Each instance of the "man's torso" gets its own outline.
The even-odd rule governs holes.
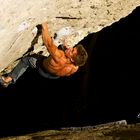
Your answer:
[[[52,74],[59,76],[68,76],[72,74],[76,71],[78,70],[75,70],[75,66],[69,61],[70,60],[65,58],[65,57],[60,58],[59,63],[57,62],[55,62],[55,59],[54,61],[50,55],[49,57],[44,59],[43,61],[43,65],[44,69]]]

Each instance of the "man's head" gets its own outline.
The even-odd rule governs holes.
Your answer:
[[[88,56],[87,52],[84,47],[80,44],[79,44],[73,48],[69,48],[65,50],[66,56],[70,58],[71,62],[72,62],[76,65],[74,66],[82,66],[86,63]]]

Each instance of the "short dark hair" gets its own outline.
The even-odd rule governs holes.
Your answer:
[[[88,56],[87,52],[83,46],[82,44],[79,44],[74,47],[77,48],[77,53],[75,57],[74,58],[74,62],[75,66],[82,66],[86,63]]]

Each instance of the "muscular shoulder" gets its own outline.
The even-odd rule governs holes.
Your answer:
[[[79,67],[72,64],[69,64],[66,68],[67,72],[66,76],[68,76],[76,72],[77,72],[77,71]]]
[[[66,58],[64,52],[61,50],[57,49],[52,57],[53,57],[54,60],[59,63],[62,61],[60,60],[64,61],[62,60],[66,60]]]

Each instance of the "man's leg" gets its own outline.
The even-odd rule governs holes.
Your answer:
[[[36,67],[37,58],[30,56],[25,56],[27,57],[23,57],[21,60],[16,66],[10,73],[9,72],[5,78],[5,76],[1,76],[4,78],[0,81],[4,80],[2,81],[5,82],[5,85],[10,83],[15,83],[22,74],[26,71],[28,67],[36,68],[37,66]],[[1,83],[2,85],[2,82]]]
[[[24,56],[21,60],[16,66],[8,75],[8,76],[12,77],[14,84],[20,76],[26,71],[28,67],[36,68],[36,63],[37,59],[33,57],[27,56],[25,58]]]

